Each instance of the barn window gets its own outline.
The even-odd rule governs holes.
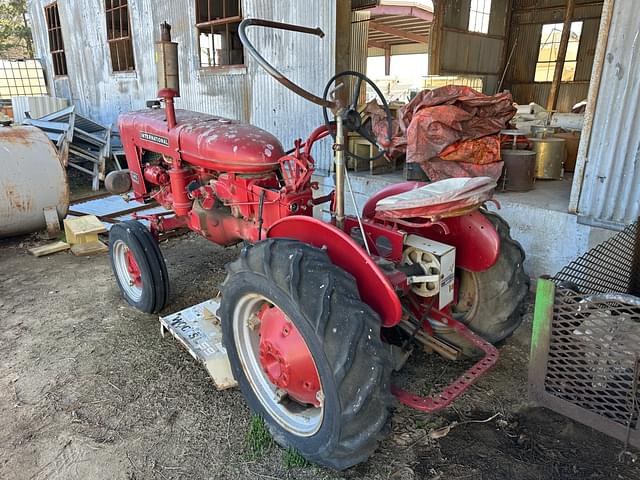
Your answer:
[[[489,32],[489,24],[491,8],[491,0],[471,0],[470,5],[468,31],[486,34]]]
[[[62,76],[67,75],[67,66],[59,12],[57,3],[53,3],[45,7],[45,15],[46,19],[49,43],[49,48],[52,59],[54,75],[57,76]]]
[[[128,4],[127,0],[105,0],[107,39],[109,47],[112,67],[113,72],[131,71],[135,70],[135,65],[131,35],[130,21],[128,13]]]
[[[563,27],[563,24],[558,24],[544,24],[542,27],[542,33],[540,42],[538,60],[536,64],[534,82],[550,82],[553,80]],[[562,75],[562,81],[573,81],[575,76],[578,52],[583,22],[572,22],[571,28],[563,70]]]
[[[204,68],[244,64],[243,48],[238,33],[238,28],[242,19],[241,4],[240,0],[196,0],[196,26],[198,31],[200,66]]]

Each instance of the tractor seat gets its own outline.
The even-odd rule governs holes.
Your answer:
[[[468,211],[478,207],[491,198],[497,185],[491,177],[475,177],[471,178],[451,178],[428,184],[424,186],[378,200],[376,207],[376,217],[384,219],[423,218],[442,218],[462,215]]]

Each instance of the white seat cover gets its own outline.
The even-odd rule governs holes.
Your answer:
[[[472,178],[455,178],[447,179],[436,182],[405,192],[384,198],[379,201],[376,206],[376,211],[390,211],[432,206],[456,202],[466,199],[480,198],[484,194],[496,188],[497,184],[491,177],[474,177]]]

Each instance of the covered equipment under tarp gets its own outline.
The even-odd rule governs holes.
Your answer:
[[[468,177],[487,176],[497,179],[501,172],[499,132],[505,128],[516,113],[510,92],[491,96],[480,93],[469,87],[451,85],[431,90],[423,90],[398,112],[398,117],[393,125],[394,133],[391,144],[391,155],[396,156],[406,153],[406,161],[419,163],[432,180],[462,176]],[[367,108],[372,117],[373,129],[380,140],[386,128],[378,106],[370,104]]]

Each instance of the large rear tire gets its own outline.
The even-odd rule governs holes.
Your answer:
[[[375,312],[360,300],[355,280],[352,276],[332,263],[325,251],[298,241],[283,239],[270,239],[244,248],[239,258],[228,266],[228,275],[223,285],[220,311],[224,341],[234,375],[251,409],[264,419],[275,441],[285,447],[294,447],[309,461],[340,470],[350,467],[367,459],[375,450],[386,425],[392,398],[390,391],[391,362],[380,336],[381,321]],[[256,317],[266,309],[277,308],[295,328],[306,346],[293,353],[311,356],[321,385],[320,404],[315,407],[309,404],[302,405],[290,398],[284,402],[278,388],[267,380],[267,374],[258,357],[258,343],[264,339],[256,330]]]
[[[457,305],[452,306],[454,317],[469,326],[471,330],[480,335],[486,340],[494,344],[509,338],[522,322],[531,281],[524,270],[525,253],[520,244],[511,237],[509,224],[497,214],[483,210],[482,213],[492,222],[500,237],[500,251],[498,259],[492,267],[483,272],[459,271],[459,300]]]

